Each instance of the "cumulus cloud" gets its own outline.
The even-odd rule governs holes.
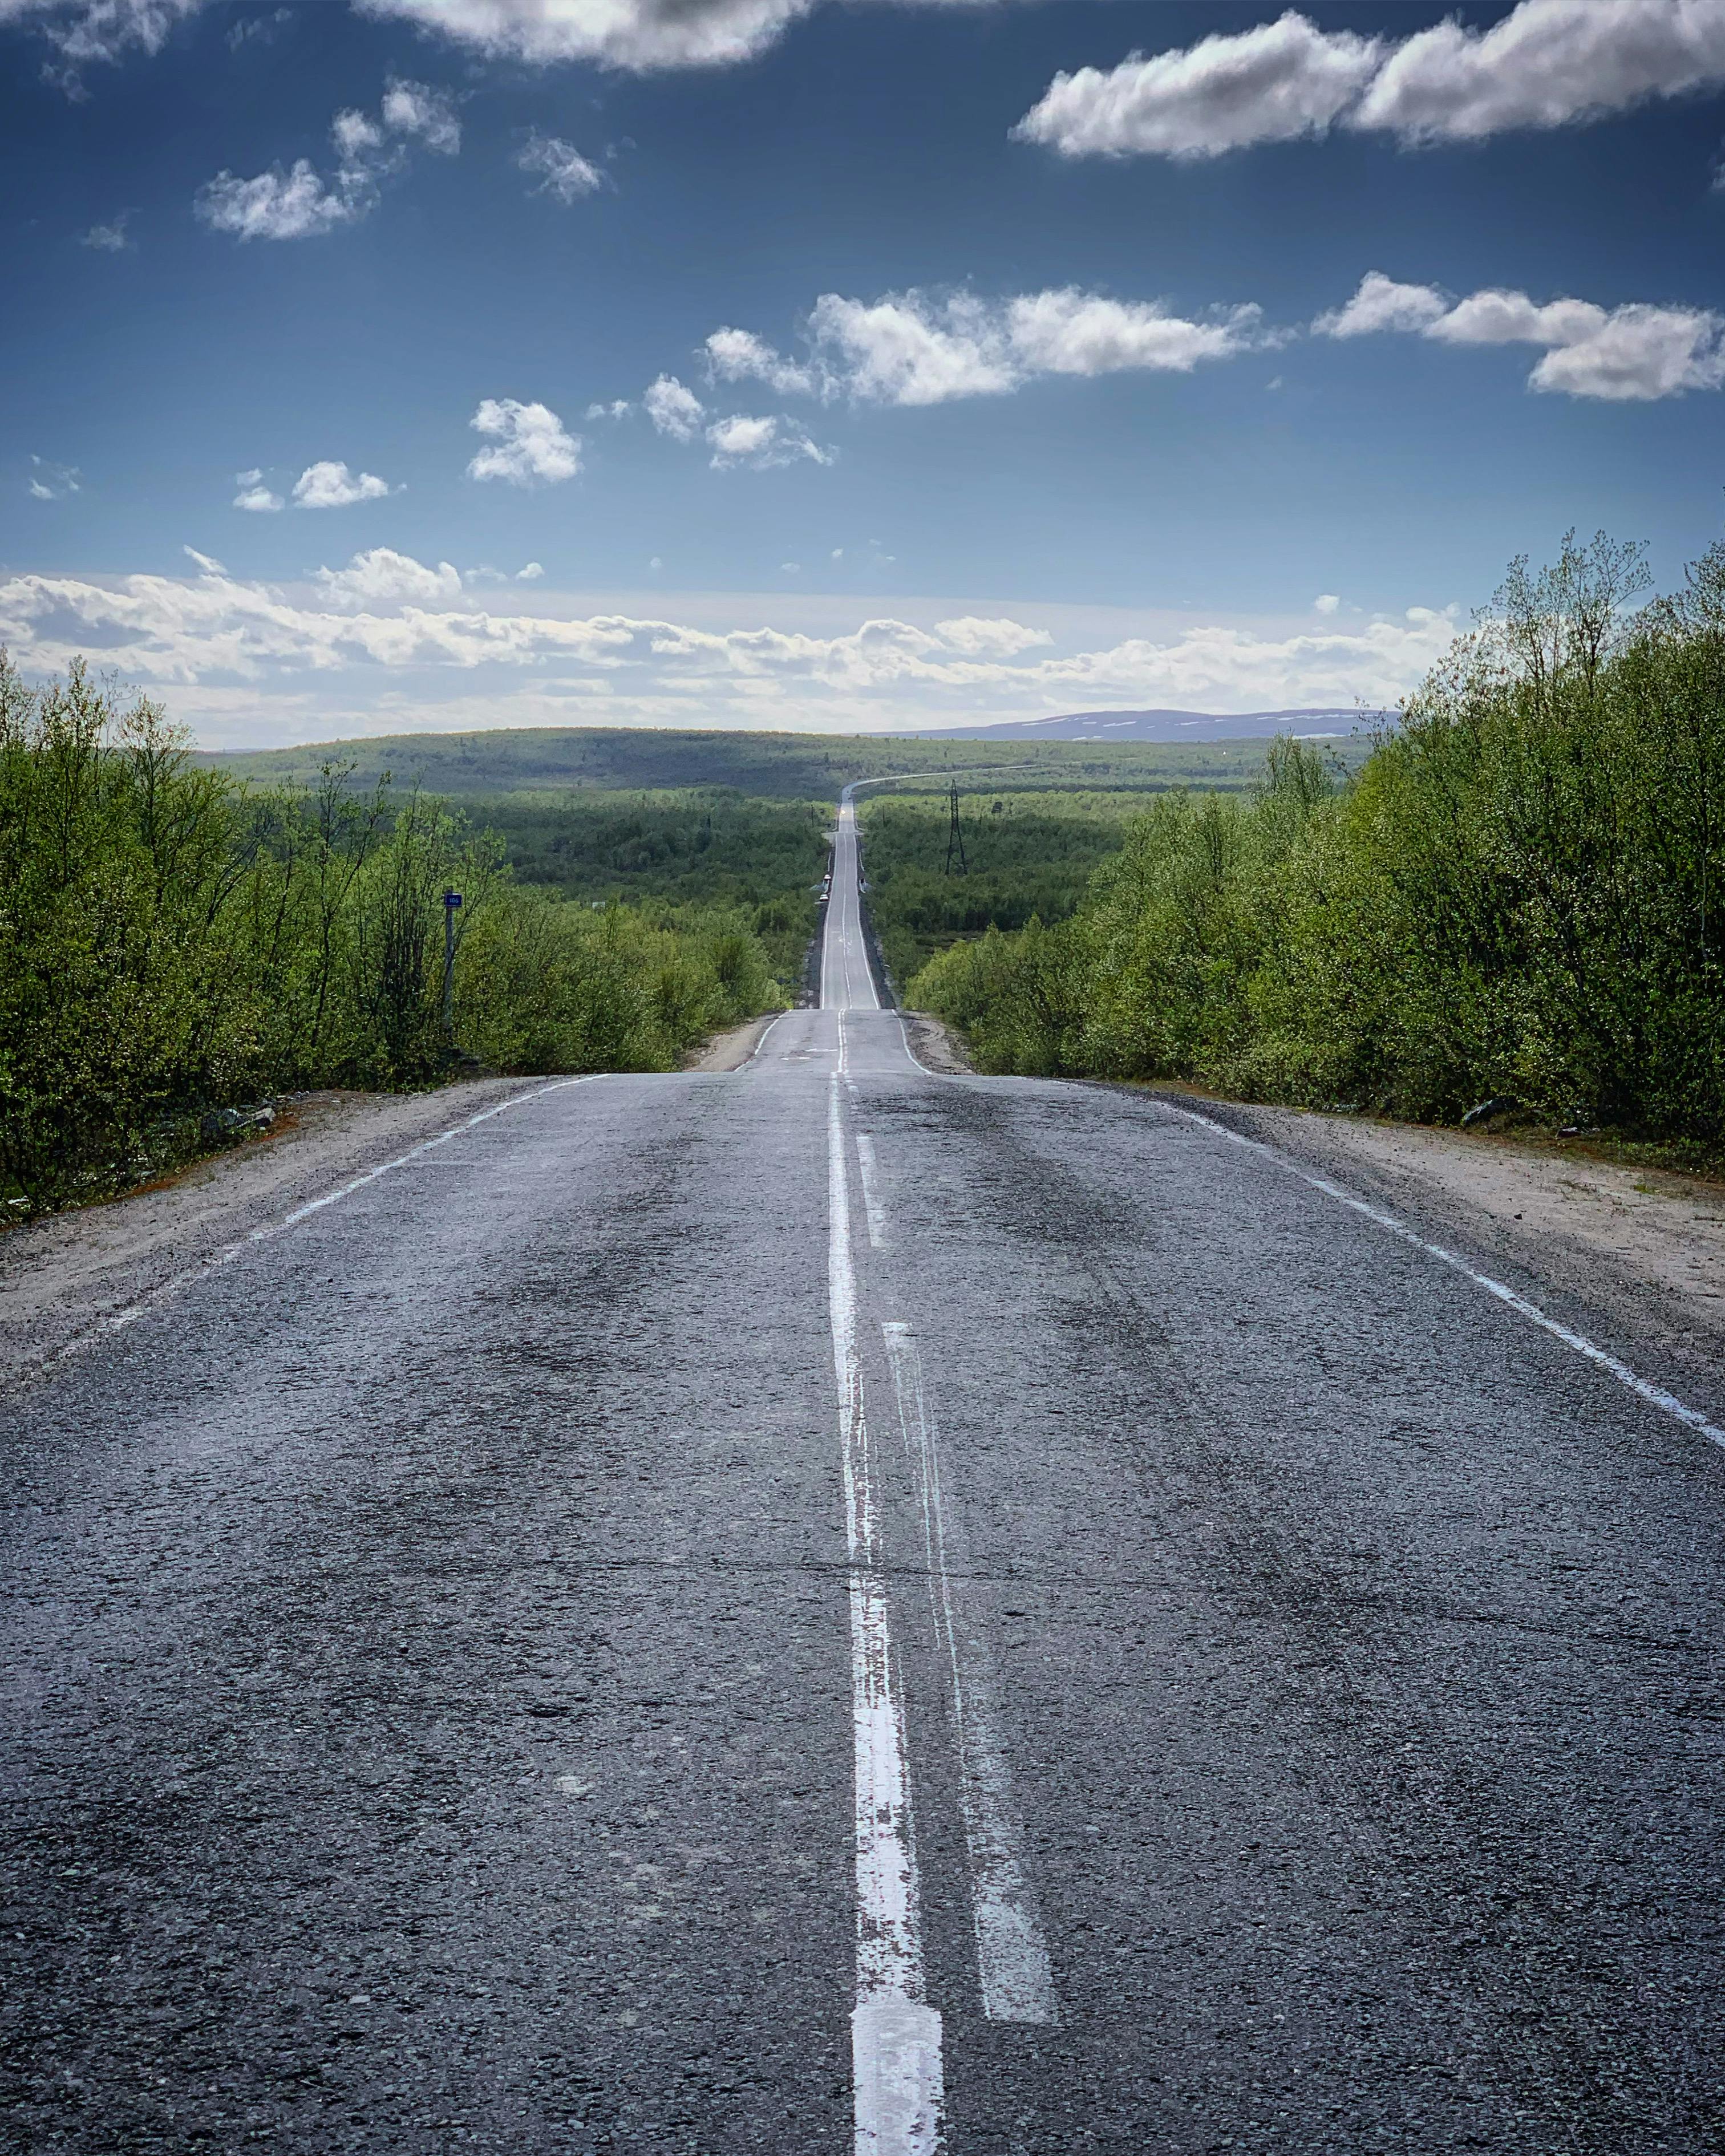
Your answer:
[[[1418,331],[1425,330],[1449,311],[1450,303],[1441,292],[1430,286],[1396,282],[1380,271],[1368,272],[1354,295],[1343,307],[1322,314],[1312,325],[1316,334],[1343,339],[1387,331]]]
[[[134,49],[153,54],[159,49],[177,22],[201,8],[204,0],[0,0],[0,24],[28,23],[38,28],[60,57],[60,67],[50,71],[66,88],[75,89],[77,68],[89,62],[116,62]]]
[[[239,490],[234,500],[233,507],[255,513],[271,513],[280,511],[285,506],[283,498],[266,486],[260,468],[235,474],[235,482]]]
[[[489,441],[468,464],[468,476],[478,480],[499,480],[522,487],[561,483],[574,477],[580,470],[580,438],[569,435],[557,416],[542,403],[488,398],[481,401],[469,424]]]
[[[31,458],[32,472],[27,489],[33,499],[46,501],[63,499],[81,491],[82,476],[78,468],[60,465],[33,454]]]
[[[411,22],[486,54],[542,64],[587,60],[633,71],[737,64],[767,49],[791,23],[809,10],[814,0],[355,0],[362,13]]]
[[[320,460],[305,468],[291,490],[295,506],[310,510],[346,507],[362,501],[386,497],[392,490],[388,482],[372,473],[352,473],[345,462]]]
[[[783,357],[773,346],[751,331],[727,326],[708,336],[705,346],[710,368],[716,378],[729,382],[757,379],[780,395],[810,394],[817,386],[811,369]]]
[[[531,582],[542,579],[545,573],[542,565],[536,561],[530,561],[516,572],[515,580],[518,582]]]
[[[202,187],[194,202],[198,216],[214,230],[228,233],[242,241],[297,239],[321,235],[361,215],[367,204],[357,189],[327,186],[309,160],[301,157],[287,171],[279,166],[244,180],[224,170]]]
[[[896,726],[1113,706],[1230,710],[1392,704],[1443,654],[1456,629],[1453,612],[1419,607],[1348,628],[1327,621],[1307,629],[1198,624],[1157,638],[1134,634],[1092,647],[1064,645],[1050,630],[1004,617],[961,615],[928,624],[866,618],[842,634],[818,634],[754,623],[718,629],[649,615],[494,613],[454,595],[452,570],[374,553],[320,581],[306,596],[208,572],[186,580],[141,575],[105,581],[36,575],[0,576],[0,638],[28,670],[56,670],[92,647],[129,679],[187,690],[182,704],[253,726],[272,691],[305,705],[311,684],[321,680],[347,715],[368,703],[390,730],[400,730],[404,686],[471,678],[491,723],[523,723],[506,706],[529,694],[602,700],[608,717],[706,724]]]
[[[705,408],[699,398],[676,377],[662,374],[650,384],[642,398],[643,407],[657,432],[683,442],[693,441],[705,418]]]
[[[286,240],[318,236],[365,216],[377,204],[380,181],[403,167],[405,139],[418,139],[439,154],[454,155],[459,149],[460,131],[453,102],[445,94],[421,83],[391,78],[376,118],[355,109],[336,112],[330,133],[339,163],[332,180],[326,182],[308,158],[300,158],[285,172],[280,165],[246,180],[224,170],[203,187],[195,200],[196,213],[213,229],[229,233],[239,239]]]
[[[355,554],[347,567],[337,571],[325,567],[316,572],[316,580],[330,602],[341,607],[376,607],[405,602],[427,605],[451,604],[462,598],[462,580],[459,572],[445,561],[432,567],[390,548],[380,547]]]
[[[532,131],[515,161],[521,171],[539,175],[541,185],[532,192],[548,194],[567,206],[605,185],[605,175],[568,141]]]
[[[182,552],[195,563],[204,574],[224,578],[228,574],[226,568],[219,561],[186,544],[182,546]]]
[[[1188,372],[1202,361],[1225,357],[1258,341],[1260,312],[1254,305],[1223,310],[1200,323],[1170,313],[1156,301],[1122,301],[1065,287],[990,302],[968,293],[939,298],[911,290],[870,303],[828,293],[817,300],[809,324],[833,384],[860,401],[923,406],[967,397],[1007,393],[1040,374],[1093,376],[1127,370]]]
[[[452,99],[445,92],[415,81],[393,77],[388,83],[379,112],[382,127],[388,133],[420,139],[435,153],[452,156],[459,152],[461,130]]]
[[[1347,32],[1327,33],[1291,11],[1276,22],[1242,33],[1209,35],[1191,49],[1130,57],[1113,69],[1086,69],[1055,76],[1043,97],[1013,131],[1015,138],[1051,146],[1065,157],[1157,155],[1184,160],[1207,158],[1250,144],[1323,133],[1368,85],[1383,58],[1381,43]]]
[[[1333,126],[1391,133],[1409,145],[1481,139],[1517,129],[1551,129],[1725,83],[1725,0],[1524,0],[1486,31],[1466,28],[1453,17],[1399,40],[1322,31],[1296,11],[1243,33],[1209,36],[1189,48],[1130,58],[1116,68],[1058,74],[1014,133],[1069,157],[1154,155],[1187,159],[1212,157],[1255,143],[1322,136]]]
[[[710,462],[715,469],[726,470],[742,465],[762,470],[806,459],[824,466],[834,460],[832,453],[814,443],[795,423],[782,417],[735,414],[717,421],[707,428],[706,438],[713,452]]]
[[[1570,297],[1538,303],[1522,291],[1491,287],[1454,301],[1435,287],[1399,284],[1373,271],[1346,306],[1318,317],[1312,326],[1318,333],[1338,338],[1382,331],[1412,332],[1450,346],[1527,345],[1545,348],[1527,380],[1534,390],[1609,402],[1651,401],[1725,385],[1725,315],[1697,308],[1630,303],[1610,310]]]
[[[136,244],[127,236],[126,228],[132,214],[131,209],[122,210],[110,223],[94,224],[80,236],[80,244],[95,250],[116,253],[130,249]]]
[[[1340,595],[1332,593],[1324,593],[1317,596],[1313,602],[1314,610],[1322,615],[1333,615],[1338,612],[1341,605]]]

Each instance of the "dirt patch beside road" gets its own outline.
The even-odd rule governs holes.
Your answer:
[[[285,1105],[270,1133],[194,1165],[163,1183],[112,1201],[48,1218],[0,1235],[0,1383],[27,1377],[182,1272],[204,1264],[259,1227],[485,1108],[548,1081],[516,1078],[462,1081],[424,1095],[379,1095],[324,1091]]]
[[[912,1055],[927,1069],[938,1074],[950,1075],[973,1075],[974,1069],[957,1034],[941,1021],[927,1014],[905,1010],[901,1013]]]
[[[739,1069],[752,1058],[763,1036],[779,1013],[757,1018],[741,1026],[711,1036],[703,1046],[691,1052],[685,1060],[684,1069],[699,1072],[729,1072]]]

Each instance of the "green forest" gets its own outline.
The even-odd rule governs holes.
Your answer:
[[[1600,536],[1579,546],[1571,535],[1555,564],[1538,572],[1519,560],[1473,634],[1461,640],[1352,776],[1311,747],[1282,742],[1248,793],[1171,793],[1132,820],[1076,908],[952,945],[909,983],[909,998],[956,1025],[987,1070],[1183,1081],[1250,1099],[1352,1106],[1450,1122],[1486,1102],[1548,1122],[1613,1129],[1716,1152],[1725,1106],[1725,967],[1719,867],[1725,807],[1725,545],[1710,550],[1673,593],[1635,606],[1647,583],[1639,550]]]
[[[157,705],[121,698],[75,665],[66,679],[33,686],[0,654],[0,1194],[13,1218],[128,1186],[208,1147],[211,1110],[300,1088],[424,1086],[449,1076],[459,1055],[496,1072],[668,1070],[705,1034],[786,1000],[757,926],[764,908],[718,881],[622,875],[598,900],[525,881],[510,868],[506,842],[444,801],[377,779],[358,791],[349,767],[330,762],[307,787],[241,785],[225,772],[195,763]],[[817,831],[783,849],[792,911],[775,934],[800,966],[804,881],[822,852]],[[443,1014],[444,891],[459,891],[450,1029]]]

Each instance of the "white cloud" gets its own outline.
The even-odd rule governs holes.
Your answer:
[[[129,208],[122,211],[110,223],[95,224],[81,235],[80,244],[88,249],[114,253],[126,251],[136,245],[127,236],[126,227],[133,213]]]
[[[377,203],[379,181],[402,168],[407,152],[393,138],[416,137],[436,152],[452,155],[459,151],[461,130],[449,96],[423,84],[392,78],[386,90],[377,119],[352,108],[337,111],[330,134],[340,163],[332,182],[327,183],[308,158],[299,158],[287,172],[279,166],[246,180],[224,171],[203,187],[194,202],[198,215],[208,225],[240,239],[282,240],[316,237],[365,216]]]
[[[213,229],[229,233],[243,242],[254,239],[284,240],[318,236],[362,214],[363,201],[352,188],[330,189],[308,160],[300,157],[287,172],[279,166],[249,179],[240,179],[225,170],[202,187],[194,203],[198,215]]]
[[[1322,31],[1297,12],[1241,33],[1212,36],[1188,49],[1130,58],[1117,68],[1059,74],[1014,133],[1070,156],[1152,154],[1185,159],[1214,156],[1250,144],[1326,134],[1332,126],[1393,133],[1406,144],[1478,140],[1517,129],[1551,129],[1725,83],[1725,0],[1526,0],[1485,31],[1466,28],[1453,17],[1399,41]]]
[[[1394,131],[1405,141],[1476,140],[1517,128],[1548,129],[1725,82],[1725,7],[1716,0],[1523,0],[1510,14],[1484,32],[1466,29],[1453,18],[1414,35],[1394,49],[1348,124]]]
[[[344,461],[321,460],[305,468],[292,489],[293,500],[298,506],[308,509],[340,508],[388,495],[392,490],[388,482],[372,473],[352,474]]]
[[[1260,316],[1257,306],[1232,308],[1204,324],[1171,316],[1156,302],[1122,302],[1068,288],[1017,298],[1008,303],[1009,336],[1014,357],[1027,372],[1091,376],[1134,369],[1185,372],[1204,360],[1224,357],[1248,346],[1255,339]]]
[[[819,297],[811,315],[811,330],[850,394],[862,400],[901,405],[927,405],[967,397],[1004,393],[1017,386],[1019,377],[1006,346],[1004,327],[995,311],[968,294],[937,301],[913,290],[869,303],[830,293]]]
[[[543,64],[588,60],[634,71],[737,64],[766,49],[792,21],[808,12],[813,0],[355,0],[362,13],[408,21],[489,54]]]
[[[1017,139],[1047,145],[1065,157],[1156,155],[1185,160],[1213,157],[1249,144],[1322,134],[1367,85],[1381,59],[1382,44],[1347,31],[1328,34],[1291,11],[1275,22],[1239,34],[1211,35],[1189,49],[1132,56],[1111,70],[1089,68],[1055,76],[1043,97],[1012,132]]]
[[[382,126],[391,133],[418,137],[434,152],[452,156],[459,153],[462,132],[453,100],[447,94],[422,83],[393,77],[387,85],[381,107]]]
[[[567,206],[605,185],[605,174],[568,142],[555,136],[542,136],[534,130],[515,160],[520,170],[541,176],[541,186],[534,192],[549,194]]]
[[[76,67],[86,62],[116,62],[134,47],[151,54],[158,51],[177,21],[199,9],[203,0],[0,0],[0,26],[15,23],[35,24],[59,53],[66,66],[58,77],[64,84],[73,80]]]
[[[786,359],[753,332],[726,326],[708,336],[705,347],[714,377],[729,382],[758,379],[779,395],[812,394],[817,384],[810,368]]]
[[[233,507],[256,513],[271,513],[280,511],[285,506],[282,498],[264,484],[261,469],[255,469],[235,474],[235,482],[240,490],[234,499]]]
[[[516,572],[515,581],[526,583],[542,579],[545,574],[543,566],[536,561],[530,561]]]
[[[1049,631],[1029,628],[1010,619],[965,616],[941,620],[935,624],[935,634],[944,644],[968,656],[1005,660],[1029,649],[1050,644],[1053,639]]]
[[[1452,303],[1435,287],[1398,285],[1373,271],[1346,306],[1315,321],[1317,332],[1339,338],[1378,331],[1416,332],[1430,340],[1456,346],[1529,345],[1545,348],[1527,380],[1533,389],[1603,401],[1653,401],[1695,390],[1715,390],[1725,383],[1725,316],[1700,309],[1634,303],[1608,309],[1568,297],[1539,304],[1521,291],[1497,288],[1483,290]]]
[[[1435,287],[1397,282],[1378,271],[1368,272],[1354,296],[1342,308],[1322,314],[1312,324],[1315,333],[1340,339],[1388,331],[1418,331],[1427,328],[1449,311],[1450,300]]]
[[[609,403],[596,402],[586,408],[584,417],[589,420],[608,419],[619,421],[629,416],[634,408],[628,399],[617,399]]]
[[[331,136],[338,154],[345,163],[356,163],[382,151],[386,141],[382,125],[360,110],[350,109],[338,111],[331,123]]]
[[[78,468],[59,465],[33,454],[31,458],[32,471],[28,490],[33,498],[44,501],[60,500],[81,491],[82,476]]]
[[[225,578],[228,573],[224,566],[218,560],[200,552],[188,545],[182,545],[182,552],[207,575]]]
[[[542,403],[483,398],[469,424],[490,440],[475,455],[467,467],[468,475],[476,480],[499,480],[523,487],[560,483],[573,478],[580,470],[580,438],[569,435],[557,416]]]
[[[656,431],[683,442],[693,441],[705,418],[705,408],[698,397],[673,376],[661,375],[649,387],[641,402]]]
[[[781,564],[781,572],[790,574],[799,574],[801,571],[801,564],[795,562],[787,562]]]
[[[726,470],[742,464],[760,470],[805,460],[827,465],[834,461],[833,454],[815,444],[795,423],[782,417],[735,414],[716,422],[706,429],[706,439],[714,452],[710,461],[714,469]]]
[[[366,608],[409,602],[429,606],[453,604],[462,598],[462,579],[458,571],[445,561],[434,568],[387,547],[380,547],[355,554],[347,567],[340,570],[320,568],[315,577],[329,602],[345,607]]]
[[[810,326],[826,366],[828,386],[862,401],[914,406],[1012,392],[1038,375],[1092,376],[1125,370],[1188,372],[1201,361],[1228,357],[1261,341],[1259,309],[1249,305],[1219,311],[1201,323],[1172,314],[1156,301],[1122,301],[1072,288],[1060,288],[990,302],[966,292],[939,298],[912,290],[868,303],[834,294],[821,295],[811,314]]]
[[[1338,612],[1341,603],[1339,594],[1324,593],[1317,596],[1313,602],[1314,610],[1322,615],[1332,615]]]
[[[1444,653],[1455,629],[1453,611],[1420,608],[1353,627],[1200,623],[1087,644],[1009,617],[961,615],[929,624],[868,618],[831,634],[775,628],[747,615],[726,625],[604,613],[502,613],[430,596],[432,582],[451,587],[454,572],[399,557],[337,572],[306,596],[209,573],[182,580],[141,575],[107,581],[34,575],[0,578],[0,638],[27,670],[57,670],[88,649],[131,680],[185,690],[176,706],[254,731],[274,699],[301,712],[302,738],[328,738],[332,731],[402,731],[455,692],[438,684],[475,680],[468,701],[493,724],[567,722],[569,702],[547,711],[552,693],[615,721],[880,728],[1116,706],[1237,710],[1393,703]],[[345,723],[332,730],[326,707],[334,701]]]

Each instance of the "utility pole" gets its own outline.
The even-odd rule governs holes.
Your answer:
[[[953,859],[956,852],[959,874],[968,875],[968,864],[965,855],[959,814],[958,790],[954,781],[950,792],[950,823],[945,872],[950,875],[953,871]]]
[[[453,993],[453,983],[455,937],[455,911],[463,903],[462,894],[448,889],[442,896],[445,916],[445,935],[442,997],[443,1024],[447,1043],[453,1048],[454,1037]]]

